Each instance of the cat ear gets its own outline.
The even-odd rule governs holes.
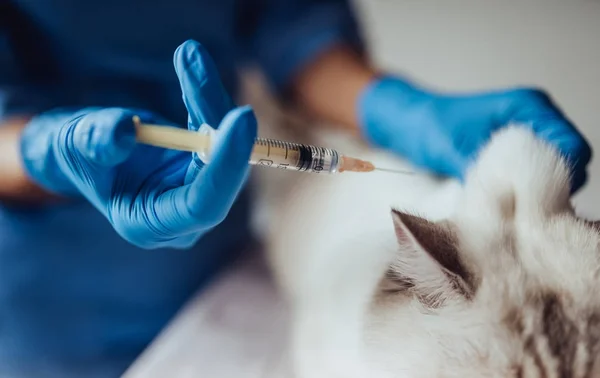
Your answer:
[[[585,224],[592,228],[598,232],[600,232],[600,220],[594,220],[596,221],[588,220],[584,220]]]
[[[430,306],[438,306],[448,299],[461,297],[470,298],[474,292],[474,288],[472,276],[461,259],[458,242],[455,234],[448,223],[433,223],[423,218],[393,210],[392,214],[395,232],[400,248],[399,254],[388,270],[384,286],[389,290],[394,287],[398,290],[408,290],[414,293],[426,304]]]

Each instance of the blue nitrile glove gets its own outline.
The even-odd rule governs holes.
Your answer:
[[[189,115],[189,129],[198,129],[202,122],[219,127],[221,136],[216,145],[209,165],[200,169],[202,163],[190,153],[163,149],[136,143],[132,117],[136,114],[145,122],[164,123],[148,112],[116,108],[102,109],[84,109],[75,113],[57,111],[37,116],[27,125],[22,137],[22,151],[26,170],[34,181],[51,191],[70,196],[81,194],[103,213],[120,235],[133,244],[143,248],[175,247],[182,248],[191,246],[197,239],[224,219],[246,180],[249,168],[248,162],[257,129],[255,116],[249,107],[234,108],[232,101],[223,88],[215,66],[205,49],[196,42],[188,41],[178,47],[174,55],[174,62]]]
[[[572,191],[576,191],[584,185],[587,179],[586,168],[591,158],[590,146],[572,124],[542,91],[531,89],[517,89],[465,95],[443,95],[424,90],[394,77],[383,77],[374,80],[359,97],[358,109],[361,128],[368,140],[380,147],[396,152],[411,161],[416,166],[424,168],[439,174],[463,179],[466,168],[481,147],[487,142],[494,131],[512,122],[530,125],[536,134],[558,147],[573,168]]]

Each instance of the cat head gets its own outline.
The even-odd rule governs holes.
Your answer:
[[[465,369],[463,376],[475,369],[480,376],[527,378],[579,378],[600,376],[600,235],[597,223],[579,219],[570,204],[569,170],[554,149],[536,138],[524,128],[510,127],[496,135],[480,156],[466,178],[464,190],[455,214],[446,220],[433,222],[419,216],[395,210],[391,213],[400,249],[385,277],[382,294],[391,298],[396,295],[412,297],[422,314],[448,328],[467,327],[469,331],[447,332],[444,337],[449,339],[438,353],[446,359],[461,362],[450,367],[459,377],[461,366]],[[430,331],[431,337],[436,337],[435,331]]]

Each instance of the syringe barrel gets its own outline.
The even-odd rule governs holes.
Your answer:
[[[340,161],[340,156],[337,151],[327,148],[297,143],[286,142],[267,138],[256,138],[250,157],[249,163],[258,166],[305,172],[331,174],[339,172]],[[212,141],[214,141],[214,134],[218,131],[209,127],[207,125],[200,128],[199,132],[207,136]],[[212,143],[210,143],[208,148],[198,152],[199,157],[206,163],[209,163],[210,154],[212,147]]]
[[[286,142],[264,138],[257,138],[250,159],[250,164],[276,168],[287,170],[292,170],[316,173],[337,173],[340,158],[338,152],[332,149],[303,144]]]

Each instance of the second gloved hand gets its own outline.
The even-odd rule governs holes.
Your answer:
[[[118,108],[98,109],[84,109],[75,113],[53,112],[37,116],[27,125],[22,137],[22,153],[27,172],[40,186],[63,195],[83,195],[108,219],[119,234],[133,244],[143,248],[173,247],[182,248],[191,246],[207,231],[217,225],[224,219],[246,181],[249,169],[248,162],[257,130],[256,120],[250,107],[235,108],[222,86],[215,66],[207,52],[196,42],[188,41],[176,50],[174,61],[189,116],[189,129],[198,129],[203,122],[220,129],[220,137],[211,156],[211,163],[203,168],[200,161],[189,153],[136,144],[132,116],[139,115],[143,122],[163,123],[150,113]]]
[[[576,191],[584,185],[587,177],[586,168],[591,158],[591,149],[583,137],[554,104],[546,94],[538,90],[520,89],[465,95],[443,95],[424,90],[394,77],[383,77],[373,81],[361,95],[358,106],[359,118],[364,134],[374,144],[402,155],[416,165],[442,175],[463,178],[469,162],[489,139],[494,131],[511,123],[529,125],[538,136],[556,146],[569,162],[573,170],[572,191]]]

